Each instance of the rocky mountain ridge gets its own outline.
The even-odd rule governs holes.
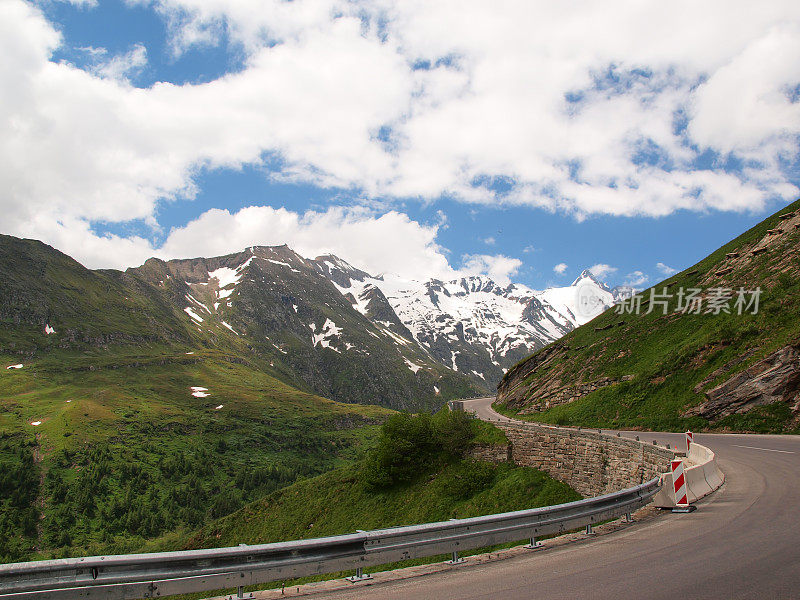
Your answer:
[[[433,359],[455,371],[468,374],[488,387],[493,387],[507,369],[525,355],[552,342],[579,325],[588,321],[624,296],[625,290],[611,289],[586,271],[570,286],[538,292],[519,284],[501,286],[485,276],[471,276],[445,281],[434,279],[426,281],[409,280],[388,274],[372,276],[336,257],[322,256],[314,260],[318,269],[329,278],[358,311],[407,339],[412,339]],[[591,300],[590,305],[581,306],[581,291],[585,299]]]
[[[287,246],[255,246],[225,256],[172,260],[150,259],[141,266],[123,272],[111,270],[91,271],[44,244],[4,236],[9,272],[0,311],[21,324],[53,330],[46,343],[70,347],[142,342],[185,347],[189,353],[199,346],[224,349],[238,360],[258,360],[260,367],[290,385],[337,400],[381,404],[397,408],[438,407],[450,398],[492,391],[506,369],[531,352],[555,340],[617,301],[617,294],[585,271],[571,286],[537,292],[520,285],[501,286],[487,277],[473,276],[450,280],[411,281],[391,275],[373,276],[330,254],[306,259]],[[22,327],[27,344],[12,335],[0,349],[43,350],[43,333]],[[45,277],[30,277],[36,271]]]

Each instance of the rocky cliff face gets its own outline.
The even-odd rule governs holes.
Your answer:
[[[800,344],[784,347],[721,384],[706,392],[707,401],[686,411],[685,416],[700,416],[714,422],[733,414],[743,414],[758,406],[764,406],[779,402],[787,404],[791,409],[794,421],[800,420]]]
[[[569,345],[556,342],[519,364],[503,378],[498,388],[497,399],[509,408],[521,414],[529,414],[542,412],[554,407],[574,402],[600,389],[614,384],[633,379],[633,375],[625,375],[621,377],[601,377],[587,381],[573,381],[564,370],[570,349]]]

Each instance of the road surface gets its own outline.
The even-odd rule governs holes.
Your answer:
[[[609,599],[636,598],[675,600],[703,598],[736,599],[800,599],[800,437],[740,435],[695,434],[695,441],[713,449],[726,476],[726,485],[699,503],[696,512],[681,515],[666,513],[657,518],[590,541],[517,556],[499,562],[463,567],[442,573],[375,585],[358,584],[350,589],[312,596],[321,599],[397,600],[405,598],[423,600]],[[491,409],[491,399],[466,401],[466,408],[487,420],[508,420]],[[683,445],[682,434],[626,432],[622,435],[640,435],[642,440]]]

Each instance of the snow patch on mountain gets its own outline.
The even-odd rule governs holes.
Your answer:
[[[192,308],[191,307],[187,307],[183,309],[192,319],[199,323],[204,321],[204,319],[194,312]]]
[[[415,374],[421,369],[424,368],[420,365],[418,365],[414,363],[408,359],[404,357],[404,361],[410,370]]]
[[[330,338],[341,336],[342,329],[335,324],[329,317],[325,322],[320,331],[320,333],[316,333],[316,326],[313,322],[309,326],[312,331],[312,337],[313,345],[315,348],[318,344],[324,348],[329,348],[340,353],[340,350],[332,346],[330,342]]]
[[[229,297],[233,292],[240,281],[246,268],[253,260],[256,256],[251,256],[246,261],[235,268],[225,267],[221,267],[208,273],[209,282],[213,279],[217,279],[217,285],[218,289],[216,293],[217,299],[224,299]]]
[[[205,310],[208,314],[212,314],[212,311],[203,303],[198,300],[191,294],[187,294],[185,295],[186,299]]]

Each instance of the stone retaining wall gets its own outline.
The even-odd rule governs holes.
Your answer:
[[[469,453],[470,457],[481,461],[493,463],[507,462],[512,460],[512,444],[478,444],[473,447]]]
[[[640,484],[668,471],[671,459],[675,456],[674,452],[662,447],[595,431],[552,427],[531,423],[515,423],[500,422],[494,423],[504,431],[510,443],[499,448],[482,447],[474,449],[472,456],[481,460],[500,462],[511,459],[516,464],[543,470],[559,481],[565,482],[585,497],[596,496]]]

